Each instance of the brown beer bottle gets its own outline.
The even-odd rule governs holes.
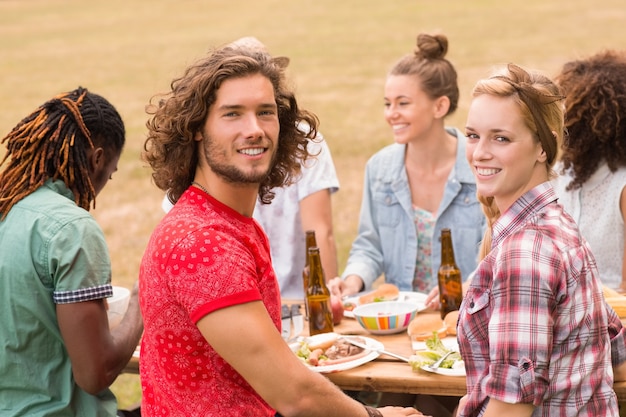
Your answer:
[[[317,247],[316,241],[315,230],[307,230],[305,233],[305,263],[302,274],[303,276],[303,289],[304,299],[305,313],[304,317],[307,321],[309,316],[308,312],[307,293],[309,283],[309,257],[308,252],[309,248],[313,247]]]
[[[454,253],[452,242],[451,230],[445,227],[441,232],[441,264],[438,273],[438,283],[440,295],[441,311],[442,320],[451,311],[459,310],[462,300],[462,285],[461,272],[455,262]]]
[[[319,249],[318,247],[313,247],[308,249],[309,276],[306,297],[306,302],[308,310],[309,334],[313,335],[322,333],[333,332],[333,319],[330,298],[330,292],[325,281],[325,276],[321,264]]]
[[[306,307],[306,301],[307,291],[309,284],[309,256],[308,252],[309,248],[313,247],[317,247],[316,241],[315,230],[307,230],[305,233],[305,263],[302,274],[303,274],[303,286],[305,302]]]

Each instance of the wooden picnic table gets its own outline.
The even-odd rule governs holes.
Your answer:
[[[465,377],[442,375],[420,370],[414,372],[409,364],[398,359],[382,354],[375,359],[356,368],[330,373],[323,374],[330,380],[343,390],[420,394],[451,396],[463,396],[466,392]],[[406,331],[401,333],[386,335],[374,335],[365,330],[352,318],[345,317],[339,326],[335,326],[334,331],[339,334],[364,336],[377,340],[383,344],[386,350],[407,357],[414,353],[413,346]],[[620,401],[626,401],[626,382],[619,382],[614,384],[614,389]],[[139,360],[137,356],[133,357],[123,372],[139,374]],[[430,314],[439,314],[439,312],[426,310],[417,314],[423,315]],[[302,334],[309,333],[306,327]],[[297,303],[297,299],[286,302]]]

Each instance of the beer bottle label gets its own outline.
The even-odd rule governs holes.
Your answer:
[[[450,294],[457,294],[461,292],[462,291],[462,287],[461,283],[454,279],[447,279],[445,283],[446,292]]]

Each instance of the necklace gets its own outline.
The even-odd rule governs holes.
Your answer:
[[[192,181],[192,184],[199,188],[207,194],[211,195],[210,194],[207,189],[197,182],[196,181]]]

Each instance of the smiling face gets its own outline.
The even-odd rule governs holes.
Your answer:
[[[438,107],[438,100],[431,99],[422,89],[417,77],[406,75],[392,75],[387,78],[384,93],[384,115],[385,119],[392,129],[395,142],[405,144],[423,136],[435,126],[435,120],[445,116],[445,112],[442,116]]]
[[[466,129],[467,141],[466,156],[476,178],[478,194],[487,197],[493,197],[501,213],[505,212],[521,195],[538,185],[548,180],[548,173],[545,154],[540,143],[534,138],[532,132],[524,122],[520,109],[512,97],[502,97],[483,94],[474,98],[469,108]]]
[[[196,140],[203,141],[201,163],[206,163],[211,171],[224,182],[243,184],[258,184],[267,176],[275,157],[280,127],[273,87],[269,79],[259,74],[225,80],[217,91],[215,103],[210,108],[203,130],[196,135]]]

